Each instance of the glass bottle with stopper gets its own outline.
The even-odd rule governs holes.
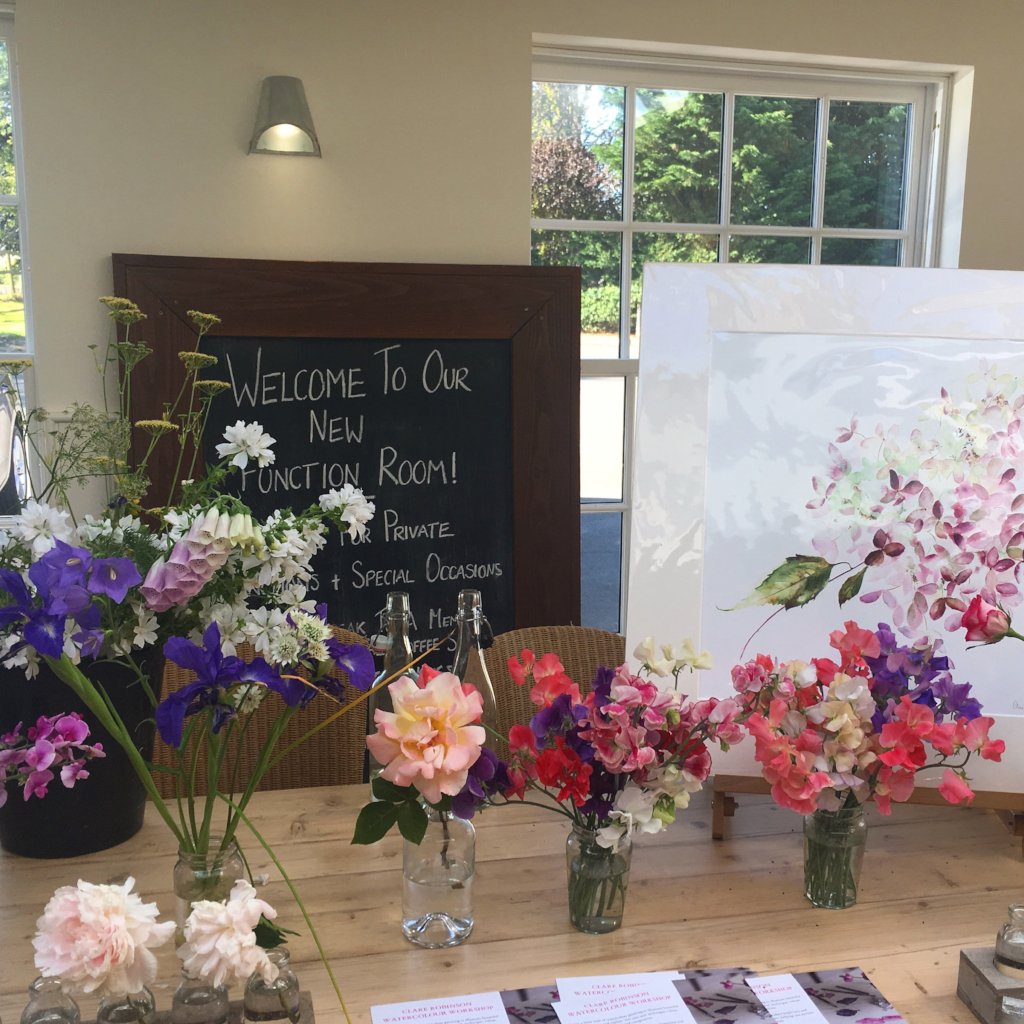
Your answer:
[[[410,638],[410,628],[411,620],[409,594],[401,591],[388,592],[385,613],[385,634],[377,640],[383,651],[383,668],[374,681],[374,685],[397,674],[413,660]],[[384,686],[372,693],[367,702],[367,733],[375,732],[374,716],[378,709],[392,713],[393,707],[388,688]],[[381,766],[368,754],[368,771],[371,778]]]
[[[497,705],[495,693],[482,653],[492,643],[493,635],[490,625],[483,612],[481,595],[478,590],[463,589],[459,592],[456,622],[456,647],[451,671],[463,681],[469,672],[470,680],[479,690],[483,699],[483,724],[493,729],[497,728]],[[475,662],[470,673],[472,652],[476,653]]]

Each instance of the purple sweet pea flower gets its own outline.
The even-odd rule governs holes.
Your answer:
[[[479,806],[484,804],[488,796],[504,792],[510,784],[506,764],[498,758],[496,754],[487,747],[481,747],[478,759],[469,769],[466,783],[460,792],[451,799],[451,808],[456,817],[467,819],[472,818]]]

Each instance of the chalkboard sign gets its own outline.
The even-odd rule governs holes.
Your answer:
[[[380,626],[387,591],[400,590],[410,593],[414,653],[426,650],[450,632],[459,589],[480,589],[485,611],[496,633],[513,627],[513,567],[510,351],[508,344],[493,340],[253,339],[222,336],[204,339],[203,349],[219,358],[218,374],[232,386],[213,401],[206,439],[205,460],[216,461],[214,447],[227,424],[257,420],[277,441],[275,463],[262,469],[251,464],[236,475],[239,496],[263,516],[282,506],[304,508],[329,489],[349,484],[360,487],[377,507],[364,541],[333,533],[315,563],[314,596],[327,603],[331,621],[371,636]],[[430,662],[439,665],[454,652],[442,649]]]
[[[355,482],[375,501],[377,511],[364,544],[336,540],[317,565],[317,596],[327,600],[334,621],[373,633],[388,590],[410,591],[419,646],[447,632],[460,588],[479,589],[494,629],[579,622],[579,271],[571,268],[318,263],[115,254],[114,291],[137,302],[149,319],[134,332],[155,349],[138,367],[132,407],[135,418],[157,417],[180,388],[183,371],[177,353],[197,343],[187,310],[215,313],[223,321],[202,343],[221,360],[216,373],[232,386],[215,400],[206,439],[208,457],[225,423],[258,420],[276,440],[274,466],[241,474],[242,495],[260,512],[306,505],[332,486]],[[174,469],[170,447],[151,460],[156,494],[166,494]]]

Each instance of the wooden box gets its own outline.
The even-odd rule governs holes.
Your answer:
[[[993,962],[994,947],[961,949],[957,991],[957,995],[983,1024],[992,1024],[1009,1019],[1001,1013],[1004,998],[1024,1000],[1024,979],[1011,978],[998,971]]]

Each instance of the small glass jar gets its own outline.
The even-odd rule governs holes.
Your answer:
[[[146,1024],[151,1021],[155,1012],[155,1000],[152,992],[144,986],[138,993],[111,995],[102,998],[97,1009],[96,1024]]]
[[[867,828],[863,806],[858,804],[837,811],[817,810],[803,818],[805,896],[815,907],[827,909],[844,909],[856,904],[867,834]]]
[[[182,979],[172,998],[171,1020],[172,1024],[226,1024],[229,1011],[229,1001],[227,987],[223,985],[214,985],[197,978],[192,978],[183,968]]]
[[[616,930],[621,926],[631,863],[632,842],[628,834],[621,837],[616,848],[603,847],[598,843],[596,832],[575,824],[566,841],[566,853],[569,915],[571,924],[579,931],[590,934],[602,934]]]
[[[428,823],[425,835],[418,845],[405,840],[403,854],[402,932],[405,938],[413,944],[427,948],[445,948],[461,944],[470,936],[474,925],[472,895],[475,866],[475,829],[471,822],[427,806]]]
[[[173,887],[175,898],[176,941],[179,946],[183,940],[183,928],[194,903],[201,900],[223,901],[227,898],[236,880],[246,877],[246,871],[238,846],[233,840],[225,845],[222,836],[211,834],[207,852],[195,852],[179,849],[178,858],[173,871]]]
[[[1004,975],[1017,979],[1024,979],[1024,903],[1015,903],[1008,906],[1008,919],[997,934],[994,957],[994,965]]]
[[[63,990],[60,980],[56,978],[37,977],[29,987],[29,999],[20,1017],[21,1024],[80,1024],[81,1018],[79,1007],[71,996]]]
[[[301,1018],[299,982],[290,965],[289,954],[286,948],[278,947],[268,951],[269,960],[279,969],[277,977],[274,982],[267,983],[259,972],[253,974],[246,983],[243,1000],[243,1024],[264,1024],[264,1022],[288,1020],[294,1024]]]

